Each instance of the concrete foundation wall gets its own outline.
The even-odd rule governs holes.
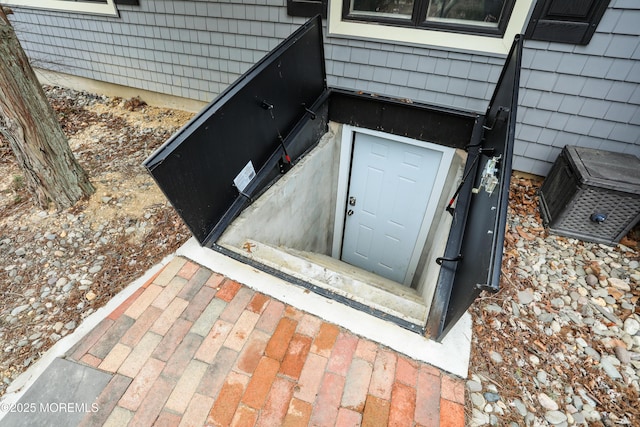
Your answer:
[[[317,147],[308,154],[240,215],[227,229],[218,243],[240,248],[249,240],[253,240],[277,247],[286,247],[304,251],[330,255],[336,202],[336,189],[335,182],[338,164],[335,160],[339,140],[331,130],[322,138]]]
[[[461,150],[456,150],[446,181],[445,187],[442,192],[438,205],[427,239],[421,258],[416,271],[413,286],[422,297],[425,304],[429,307],[435,292],[435,285],[439,275],[440,267],[435,261],[437,257],[443,256],[452,223],[452,216],[446,211],[446,207],[462,178],[467,154]]]

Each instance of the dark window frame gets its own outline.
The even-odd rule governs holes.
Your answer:
[[[375,23],[417,29],[443,31],[476,35],[502,37],[504,34],[509,23],[516,1],[517,0],[506,0],[503,13],[498,23],[497,27],[485,27],[480,25],[455,23],[431,21],[427,19],[427,11],[430,0],[415,0],[413,11],[410,19],[397,18],[365,15],[350,12],[350,7],[352,0],[342,0],[342,19],[345,21]]]

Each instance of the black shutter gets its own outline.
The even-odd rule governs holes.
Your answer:
[[[287,13],[289,16],[308,17],[313,17],[319,14],[323,19],[327,19],[327,5],[328,0],[287,0]]]
[[[565,43],[587,45],[595,31],[608,5],[610,0],[538,0],[525,35],[529,39]]]
[[[114,0],[115,4],[120,5],[132,5],[136,6],[140,5],[139,0]]]

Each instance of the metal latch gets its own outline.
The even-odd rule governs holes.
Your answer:
[[[487,193],[491,195],[499,181],[497,177],[498,169],[498,164],[502,156],[501,155],[495,156],[488,160],[483,171],[481,180],[480,184],[477,188],[473,188],[472,191],[475,194],[480,193],[479,192],[483,187]]]
[[[486,291],[488,292],[495,293],[499,291],[499,287],[498,286],[494,286],[487,284],[476,284],[476,289],[478,289],[482,291]]]

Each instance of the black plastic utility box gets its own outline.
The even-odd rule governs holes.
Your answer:
[[[612,245],[616,245],[640,219],[640,159],[634,155],[617,153],[594,149],[571,146],[565,146],[551,169],[540,190],[540,206],[544,224],[553,233],[583,240]]]

